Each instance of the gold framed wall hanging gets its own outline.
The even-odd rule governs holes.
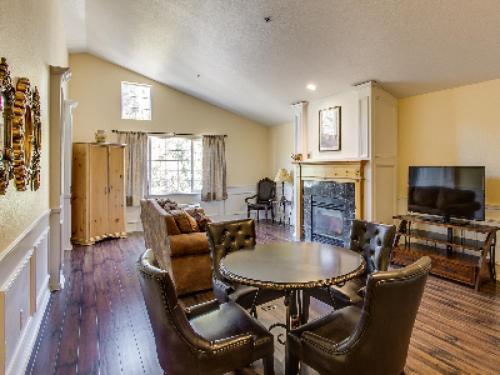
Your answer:
[[[9,180],[13,177],[12,160],[12,131],[13,108],[15,97],[15,90],[12,84],[9,67],[5,58],[3,56],[0,61],[0,195],[4,195],[9,184]]]
[[[13,153],[14,175],[15,184],[18,191],[25,191],[30,184],[32,173],[34,150],[34,123],[32,105],[33,93],[31,89],[31,84],[28,78],[19,78],[16,85],[14,108],[14,119],[12,125],[12,143]]]
[[[341,148],[341,107],[339,106],[324,109],[319,111],[319,151],[339,151]]]
[[[38,190],[40,186],[41,150],[42,146],[42,140],[40,98],[38,87],[35,86],[32,96],[32,109],[33,131],[33,154],[31,160],[31,166],[30,185],[32,190]]]

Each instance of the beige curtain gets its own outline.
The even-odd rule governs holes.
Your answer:
[[[203,150],[203,162],[202,185],[202,190],[201,197],[203,201],[223,200],[227,199],[226,172],[225,147],[225,137],[217,135],[205,135],[202,142]]]
[[[147,191],[147,144],[148,138],[146,133],[140,132],[120,132],[118,135],[118,140],[119,142],[127,145],[126,150],[126,202],[127,206],[136,206],[140,205],[140,201],[145,195]]]

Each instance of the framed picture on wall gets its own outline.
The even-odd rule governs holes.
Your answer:
[[[341,148],[341,107],[339,106],[324,109],[319,111],[319,151],[339,151]]]

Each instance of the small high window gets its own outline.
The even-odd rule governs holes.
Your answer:
[[[140,120],[151,120],[151,86],[149,85],[129,82],[121,81],[121,119]]]

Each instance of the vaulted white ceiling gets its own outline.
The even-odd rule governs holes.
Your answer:
[[[299,100],[310,100],[340,92],[355,83],[373,79],[398,98],[500,77],[500,1],[496,0],[378,0],[90,0],[64,0],[67,33],[70,52],[86,51],[221,107],[268,125],[273,125],[290,121],[290,104]],[[308,91],[305,85],[312,82],[318,85],[315,92]],[[264,17],[271,17],[271,22],[265,22]]]

